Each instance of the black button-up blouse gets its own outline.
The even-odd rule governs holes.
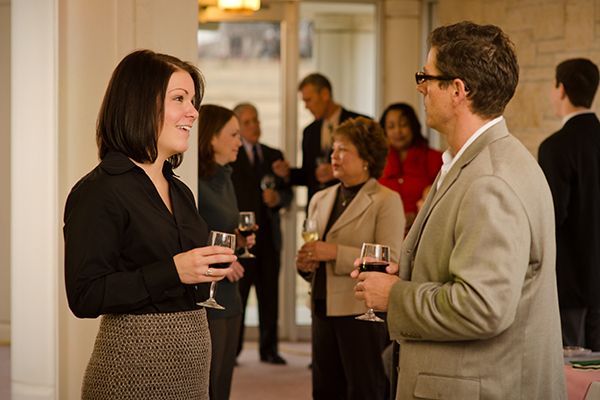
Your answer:
[[[163,172],[168,181],[173,213],[171,214],[147,174],[123,154],[112,152],[107,154],[98,166],[76,184],[67,198],[64,220],[66,290],[70,308],[77,317],[94,318],[102,314],[119,313],[142,314],[184,311],[198,308],[195,303],[201,296],[194,286],[181,283],[172,256],[196,247],[205,246],[207,241],[207,226],[197,212],[194,198],[189,188],[174,175],[169,163],[164,163]]]

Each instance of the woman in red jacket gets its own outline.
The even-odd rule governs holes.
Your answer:
[[[418,210],[417,203],[423,196],[425,192],[433,182],[442,164],[441,153],[428,147],[428,143],[421,133],[421,125],[413,108],[405,103],[395,103],[388,106],[384,111],[381,117],[380,122],[388,139],[389,149],[385,167],[379,182],[400,194],[403,204],[406,217],[406,233],[415,219]]]

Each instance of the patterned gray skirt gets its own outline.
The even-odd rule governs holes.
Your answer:
[[[143,399],[208,399],[208,392],[211,344],[205,309],[192,311],[172,313],[139,315],[125,314],[103,316],[92,354],[84,376],[82,391],[82,400]]]

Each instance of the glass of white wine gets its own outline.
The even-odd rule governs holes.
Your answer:
[[[389,264],[390,260],[390,250],[389,246],[379,244],[363,243],[361,250],[361,256],[360,254],[361,261],[360,272],[373,272],[386,273],[386,268]],[[384,320],[380,318],[375,314],[373,309],[369,308],[367,312],[361,315],[356,317],[356,319],[361,320],[375,322],[384,322]]]
[[[319,240],[319,236],[318,227],[317,221],[314,219],[308,218],[304,220],[302,234],[303,239],[305,243]]]
[[[238,229],[240,234],[245,238],[249,236],[254,233],[256,222],[255,217],[255,213],[251,211],[239,212],[239,218]],[[248,247],[244,245],[244,252],[238,257],[243,258],[255,258],[255,255],[249,252]]]
[[[235,235],[217,231],[210,231],[209,238],[209,245],[214,246],[218,246],[230,248],[235,251],[235,247],[236,239]],[[209,297],[207,300],[197,304],[205,307],[223,310],[226,308],[217,303],[214,297],[216,290],[217,281],[213,281],[210,286]],[[231,263],[218,263],[216,264],[211,264],[209,268],[228,268]]]

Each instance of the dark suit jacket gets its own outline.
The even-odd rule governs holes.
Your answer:
[[[257,246],[259,240],[267,240],[273,243],[274,249],[278,253],[281,249],[281,233],[279,211],[280,207],[287,207],[291,202],[293,195],[290,187],[280,178],[276,178],[276,187],[281,199],[280,204],[273,208],[267,207],[262,200],[262,190],[259,184],[264,175],[269,174],[276,176],[273,172],[271,166],[274,161],[283,159],[283,155],[280,151],[261,143],[262,155],[262,160],[259,173],[257,174],[243,147],[241,147],[236,161],[230,165],[233,167],[232,179],[236,194],[239,211],[254,211],[259,229],[257,233]]]
[[[545,174],[552,192],[555,207],[557,250],[557,274],[559,301],[561,307],[600,307],[600,122],[594,113],[587,113],[573,117],[566,122],[563,128],[546,139],[539,147],[539,162]]]
[[[315,192],[324,189],[320,185],[315,176],[316,160],[321,154],[321,132],[323,120],[319,119],[314,121],[303,130],[302,149],[302,167],[291,169],[290,178],[291,185],[307,186],[308,192],[307,205]],[[355,118],[362,115],[342,108],[340,119],[340,124],[346,120],[351,118]],[[329,186],[337,182],[337,180],[333,180],[326,185]]]

